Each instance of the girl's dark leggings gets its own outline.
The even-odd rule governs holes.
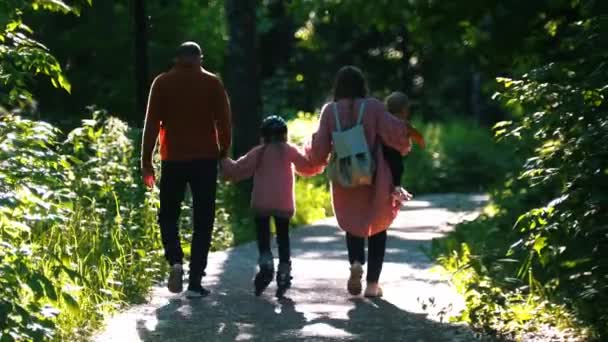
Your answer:
[[[290,251],[289,228],[289,218],[274,216],[276,231],[276,237],[279,254],[279,261],[282,263],[290,263]],[[256,216],[255,220],[257,235],[257,241],[259,253],[261,255],[265,253],[271,253],[271,245],[270,240],[271,236],[270,229],[270,216]]]
[[[386,246],[387,232],[383,231],[368,238],[368,263],[366,280],[369,282],[378,282],[380,274],[382,269]],[[363,265],[365,262],[365,238],[358,237],[348,233],[346,235],[346,240],[349,258],[351,264],[357,261]]]

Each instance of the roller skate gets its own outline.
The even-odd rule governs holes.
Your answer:
[[[291,273],[291,262],[283,262],[279,264],[276,280],[277,284],[276,298],[282,298],[287,290],[291,287],[291,282],[292,278]]]
[[[268,286],[272,280],[274,275],[274,264],[273,257],[271,253],[268,253],[260,255],[258,265],[259,263],[259,269],[255,277],[254,282],[254,291],[256,296],[260,296],[262,293]]]

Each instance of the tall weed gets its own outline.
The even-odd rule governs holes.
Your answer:
[[[2,296],[2,335],[9,340],[43,340],[55,335],[57,339],[75,340],[87,335],[108,314],[126,302],[141,301],[163,266],[161,248],[155,223],[156,200],[138,184],[137,157],[134,153],[134,142],[128,136],[129,128],[118,119],[104,117],[103,112],[96,112],[93,118],[84,121],[82,126],[69,133],[65,141],[60,142],[61,132],[46,123],[27,120],[10,114],[3,114],[0,126],[2,147],[0,231],[3,243],[2,260],[5,274],[13,274],[15,278],[3,277],[4,289],[15,296]],[[37,326],[44,334],[30,331]],[[19,270],[10,269],[19,264]],[[25,312],[20,306],[29,308]]]

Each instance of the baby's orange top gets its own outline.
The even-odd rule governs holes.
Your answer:
[[[413,141],[417,144],[423,149],[425,148],[425,141],[423,135],[414,127],[410,124],[408,122],[408,134]]]

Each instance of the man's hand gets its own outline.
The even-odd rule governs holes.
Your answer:
[[[152,166],[145,166],[147,167],[142,167],[142,175],[144,184],[149,188],[153,188],[153,187],[155,183],[155,179],[154,170]]]

